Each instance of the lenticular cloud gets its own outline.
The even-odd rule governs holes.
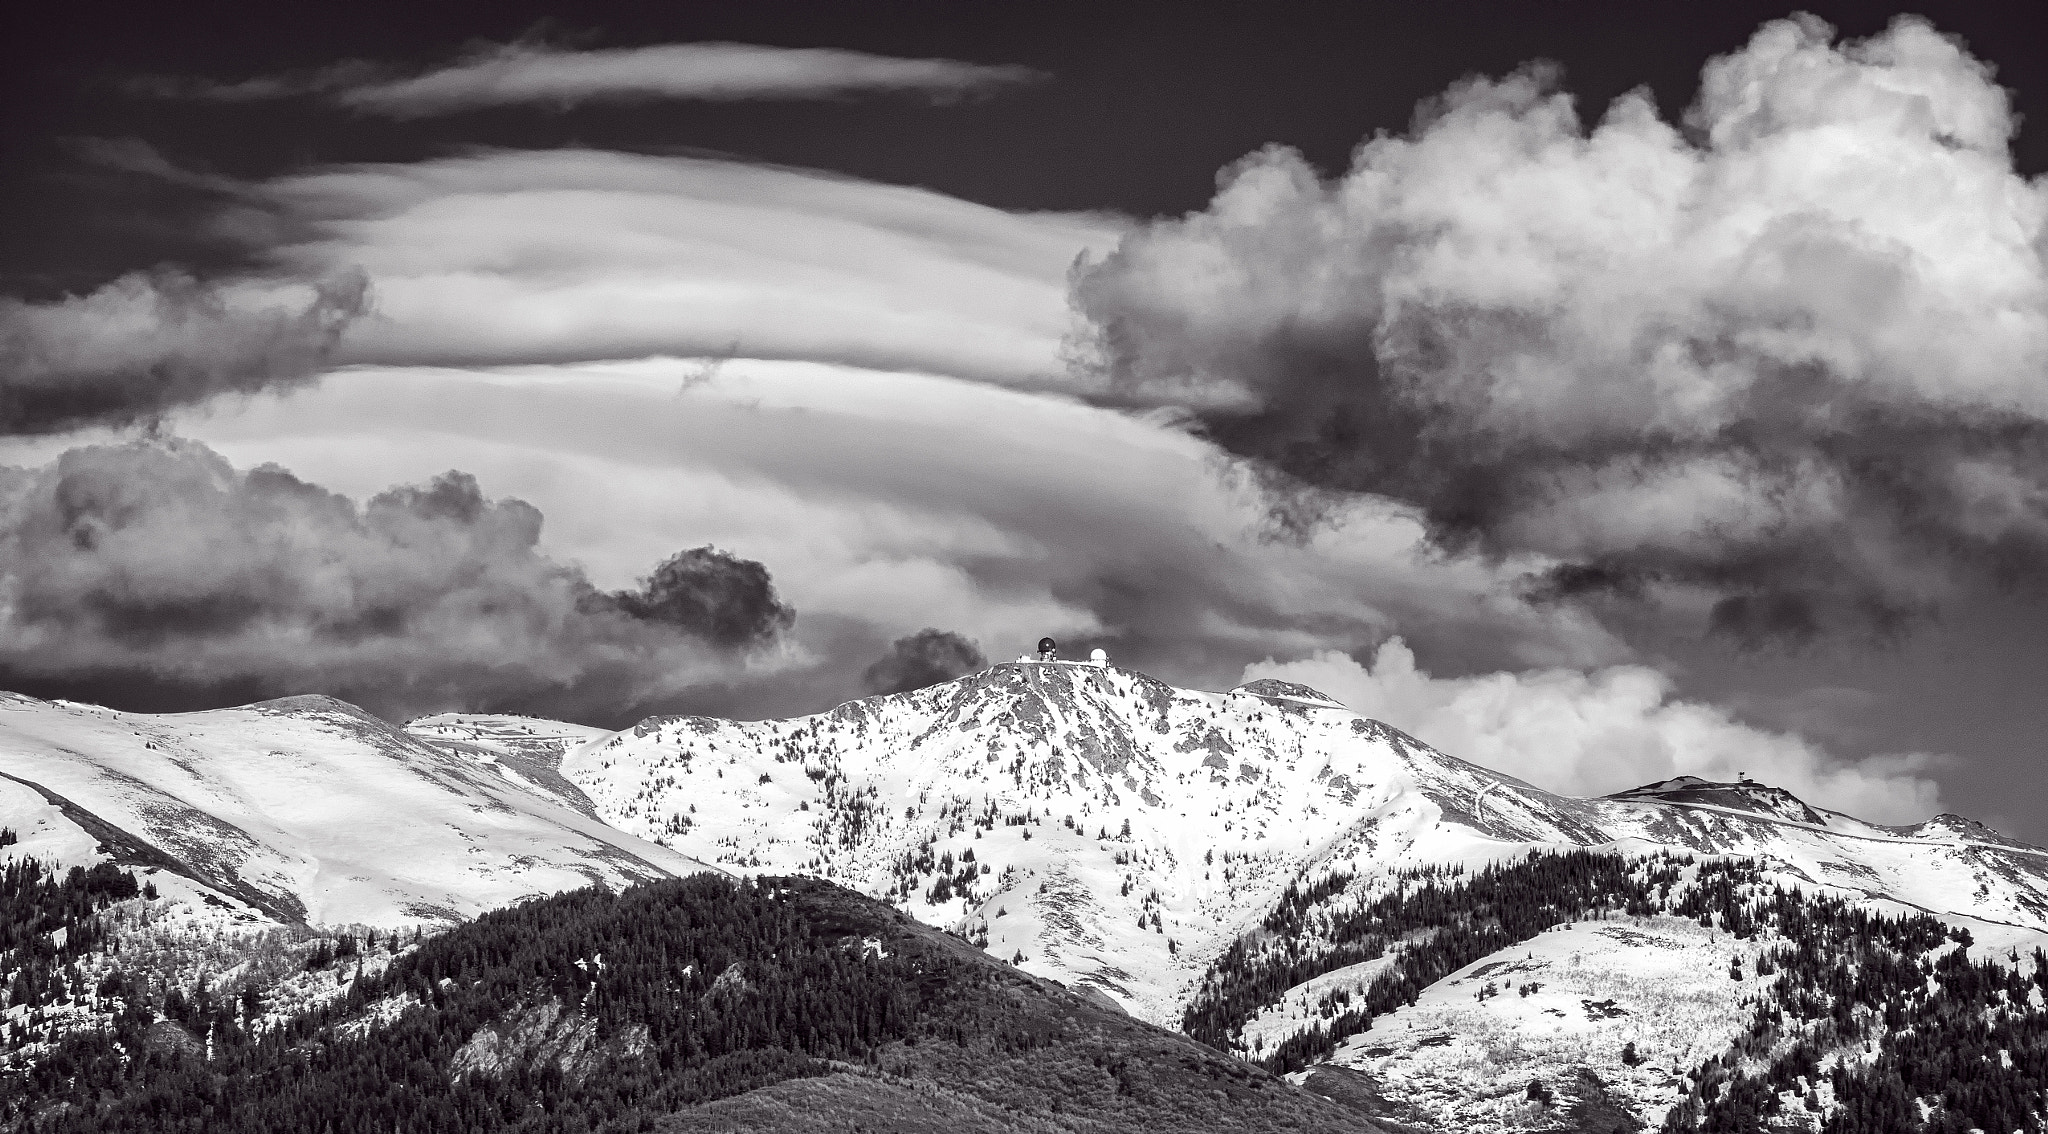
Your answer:
[[[228,393],[253,393],[309,383],[319,374],[341,334],[371,308],[367,279],[359,270],[344,268],[327,274],[320,282],[271,288],[203,283],[180,272],[130,273],[88,294],[39,303],[0,296],[0,436],[56,433],[87,426],[121,426],[153,420],[168,411]]]
[[[1324,180],[1294,151],[1271,147],[1232,166],[1208,209],[1131,232],[1113,254],[1076,272],[1073,297],[1092,328],[1074,347],[1119,402],[1185,406],[1215,441],[1275,474],[1289,518],[1312,520],[1329,491],[1379,493],[1418,505],[1446,546],[1546,555],[1559,565],[1533,588],[1551,596],[1595,590],[1686,592],[1707,603],[1713,628],[1752,642],[1850,626],[1886,630],[1934,608],[1953,586],[2013,579],[2048,551],[2048,187],[2017,175],[2007,149],[2016,120],[1988,68],[1922,21],[1903,17],[1879,37],[1837,44],[1825,23],[1806,17],[1765,25],[1743,49],[1708,63],[1697,103],[1673,124],[1640,91],[1621,97],[1588,129],[1552,68],[1533,65],[1502,79],[1469,79],[1422,108],[1410,133],[1367,140],[1344,175]]]
[[[334,95],[340,104],[403,119],[491,106],[531,103],[567,106],[585,102],[666,99],[738,100],[828,98],[873,91],[915,92],[940,100],[1043,79],[1041,73],[1019,66],[988,66],[947,59],[907,59],[838,49],[773,47],[738,43],[683,43],[603,50],[572,51],[531,44],[506,44],[443,68],[412,77],[344,84]]]
[[[164,76],[143,76],[126,84],[131,92],[156,97],[242,102],[320,95],[356,111],[406,119],[503,106],[538,105],[564,109],[585,103],[690,100],[722,101],[826,99],[885,92],[921,95],[935,101],[951,101],[1046,79],[1044,73],[1018,65],[985,65],[944,58],[903,58],[842,49],[782,47],[730,42],[687,42],[577,51],[539,43],[484,44],[463,58],[414,74],[366,60],[349,60],[316,70],[259,76],[236,82]]]

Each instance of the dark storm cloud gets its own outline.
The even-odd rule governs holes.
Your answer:
[[[2037,577],[2048,549],[2048,188],[2014,173],[2008,149],[2015,121],[1988,69],[1922,22],[1903,18],[1878,38],[1836,46],[1826,25],[1807,17],[1766,25],[1743,50],[1710,62],[1682,130],[1662,120],[1644,94],[1621,97],[1592,130],[1584,128],[1553,67],[1532,66],[1501,80],[1467,80],[1420,110],[1410,133],[1366,141],[1344,176],[1326,181],[1288,149],[1266,149],[1228,169],[1209,209],[1133,232],[1110,257],[1077,270],[1073,297],[1093,329],[1075,348],[1121,404],[1187,407],[1203,433],[1268,476],[1282,521],[1307,531],[1342,493],[1376,492],[1420,507],[1439,545],[1497,555],[1533,552],[1559,565],[1528,583],[1534,598],[1611,593],[1695,596],[1714,630],[1748,642],[1805,638],[1844,626],[1888,634],[1933,609],[1957,587]]]
[[[737,557],[707,545],[681,552],[664,561],[633,591],[615,592],[609,600],[624,613],[646,622],[670,625],[722,647],[741,647],[768,641],[793,624],[796,612],[778,599],[767,569],[762,564]]]
[[[403,120],[495,106],[530,105],[564,108],[580,104],[683,100],[720,101],[828,99],[878,92],[918,94],[934,100],[951,100],[1045,79],[1044,73],[1014,65],[991,66],[940,58],[901,58],[841,49],[775,47],[723,41],[580,50],[533,43],[488,44],[451,63],[412,75],[361,60],[315,70],[222,83],[202,79],[151,77],[132,81],[129,89],[143,95],[228,101],[260,101],[317,94],[350,109]]]
[[[299,289],[301,296],[246,295],[169,270],[126,275],[86,295],[39,304],[0,296],[0,435],[53,433],[88,426],[119,426],[155,419],[166,411],[226,393],[252,393],[311,381],[343,331],[369,309],[368,280],[359,272],[343,272]]]
[[[949,680],[984,667],[988,662],[975,643],[956,633],[932,627],[895,640],[888,654],[867,668],[863,674],[863,685],[870,694],[887,694],[911,691]]]
[[[451,708],[546,707],[590,718],[612,718],[721,674],[744,653],[773,642],[794,616],[777,598],[765,567],[707,547],[681,553],[660,566],[641,590],[604,595],[578,570],[537,551],[543,516],[524,501],[486,498],[473,476],[451,471],[422,486],[395,487],[360,506],[272,464],[240,472],[202,445],[172,440],[70,450],[48,467],[0,475],[0,685],[49,695],[114,694],[161,709],[310,691],[329,692],[390,715]]]

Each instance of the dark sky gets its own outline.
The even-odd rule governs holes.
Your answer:
[[[1417,104],[1468,73],[1502,74],[1533,58],[1557,60],[1588,117],[1622,91],[1647,83],[1669,115],[1690,102],[1705,58],[1737,48],[1761,22],[1789,14],[1783,5],[1748,3],[1272,3],[1191,6],[1177,3],[873,3],[457,4],[397,2],[277,4],[244,2],[82,3],[10,6],[7,21],[0,210],[7,219],[0,277],[17,296],[88,287],[125,269],[168,259],[192,264],[223,250],[192,247],[177,224],[179,201],[82,169],[65,145],[77,137],[142,137],[176,160],[247,179],[313,163],[420,159],[457,145],[525,147],[576,144],[641,151],[700,149],[914,185],[1009,209],[1110,209],[1140,215],[1184,212],[1207,203],[1218,168],[1272,141],[1296,146],[1326,171],[1341,171],[1354,145],[1377,130],[1405,129]],[[936,113],[906,114],[901,98],[865,97],[835,103],[670,103],[549,113],[515,108],[396,123],[339,113],[306,100],[230,105],[132,98],[121,84],[136,75],[200,76],[228,81],[359,58],[419,66],[443,62],[478,40],[505,42],[525,36],[593,48],[708,39],[1025,65],[1051,74],[1051,82]],[[1994,65],[2026,121],[2048,121],[2048,62],[2032,5],[1973,2],[1890,6],[1831,2],[1803,6],[1853,37],[1877,33],[1902,9],[1925,15]],[[2021,132],[2017,156],[2022,171],[2048,169],[2048,128]]]

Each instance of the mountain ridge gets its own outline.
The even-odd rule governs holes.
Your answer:
[[[189,899],[249,922],[403,924],[460,920],[519,897],[599,882],[625,884],[711,869],[684,856],[634,838],[602,822],[579,790],[552,772],[434,746],[345,702],[316,695],[271,700],[239,708],[180,714],[128,714],[98,707],[8,695],[0,704],[0,819],[24,840],[12,854],[44,853],[71,866],[105,861],[168,872],[190,883]]]
[[[2048,854],[1952,814],[1889,827],[1814,806],[1768,784],[1677,777],[1598,797],[1572,798],[1447,754],[1302,685],[1265,681],[1222,692],[1189,690],[1111,665],[1015,661],[907,693],[864,698],[806,717],[748,722],[669,714],[615,732],[506,714],[441,714],[394,727],[330,697],[289,698],[234,710],[155,717],[14,697],[0,699],[0,824],[20,832],[0,857],[157,867],[148,894],[110,908],[117,927],[138,902],[152,950],[167,940],[160,908],[184,902],[230,931],[337,920],[455,924],[494,906],[594,881],[614,889],[669,872],[820,878],[949,931],[948,941],[1148,1024],[1177,1029],[1373,1114],[1391,1129],[1516,1130],[1595,1113],[1605,1122],[1692,1122],[1725,1109],[1723,1086],[1760,1106],[1848,1113],[1798,1058],[1756,1071],[1741,1053],[1790,1033],[1818,1043],[1843,1091],[1869,1077],[1833,1033],[1759,1014],[1807,1009],[1815,988],[1863,978],[1801,948],[1796,925],[1834,924],[1897,1003],[1833,1005],[1838,1023],[1879,1044],[1884,1091],[1925,1090],[1897,1061],[1928,1045],[1985,1043],[1967,1028],[1986,988],[2017,988],[2014,1052],[2035,1061],[2033,987],[2048,990]],[[249,1018],[282,1026],[347,991],[321,975],[326,956],[359,956],[351,928],[299,929],[233,988],[294,1006]],[[69,991],[53,967],[7,1017],[31,1027],[10,1059],[27,1067],[113,1003],[78,989],[119,978],[119,957],[94,955]],[[881,1079],[806,1087],[791,1079],[673,1126],[774,1125],[796,1099],[903,1103]],[[1948,1040],[1902,1034],[1891,1016],[1919,1003],[1939,1008]],[[228,958],[214,953],[174,961],[156,979],[205,982]],[[524,1005],[492,1035],[561,1032]],[[1999,1084],[1984,1081],[1960,1112],[1996,1114]],[[419,947],[388,936],[371,975]],[[336,810],[357,822],[338,831],[304,816]],[[378,836],[398,828],[418,836],[396,855]],[[1767,973],[1796,960],[1802,992]],[[337,878],[370,851],[377,873]],[[2031,1061],[2007,1078],[2034,1083]]]
[[[1258,919],[1288,884],[1341,870],[1369,874],[1409,863],[1477,865],[1541,848],[1755,855],[1798,883],[1982,922],[2048,932],[2048,853],[2013,840],[1973,838],[1968,821],[1936,819],[1895,829],[1816,809],[1768,785],[1665,781],[1599,798],[1574,799],[1439,752],[1392,726],[1351,712],[1315,689],[1264,682],[1221,693],[1179,689],[1142,673],[1087,663],[1005,662],[923,690],[856,700],[808,717],[740,722],[693,716],[660,716],[563,750],[561,769],[613,824],[734,870],[812,872],[894,900],[917,916],[954,929],[1046,976],[1100,988],[1145,1018],[1166,1022],[1184,1001],[1202,963]]]

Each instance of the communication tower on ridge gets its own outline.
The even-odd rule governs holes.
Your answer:
[[[1047,636],[1039,639],[1035,653],[1028,652],[1018,657],[1017,662],[1057,663],[1061,661],[1058,652],[1058,643],[1054,638]],[[1108,655],[1103,648],[1094,648],[1086,662],[1074,662],[1065,664],[1084,664],[1098,668],[1107,668],[1109,664]]]

